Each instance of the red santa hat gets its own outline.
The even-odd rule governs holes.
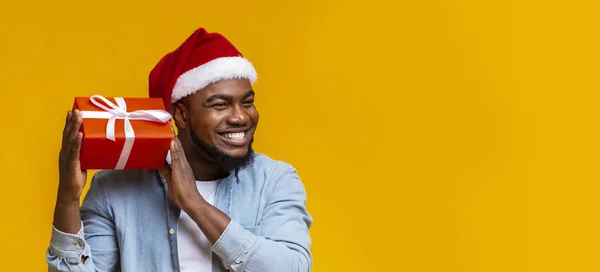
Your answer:
[[[218,33],[209,33],[203,28],[199,28],[176,49],[166,55],[158,62],[149,75],[149,96],[163,98],[166,110],[170,110],[171,104],[202,89],[212,83],[225,79],[244,78],[249,80],[252,85],[257,79],[257,74],[252,64],[222,35]]]

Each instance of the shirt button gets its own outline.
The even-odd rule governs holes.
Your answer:
[[[174,234],[174,229],[171,228],[169,231],[170,234]]]
[[[76,249],[80,249],[83,247],[79,244],[78,244],[76,245],[75,246]]]

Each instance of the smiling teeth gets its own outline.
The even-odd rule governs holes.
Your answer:
[[[244,139],[245,133],[243,132],[240,132],[236,133],[226,133],[224,136],[229,139],[240,140]]]

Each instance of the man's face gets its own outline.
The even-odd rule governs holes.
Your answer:
[[[247,158],[251,150],[251,145],[256,127],[260,116],[254,104],[254,94],[250,82],[245,79],[230,79],[216,82],[191,95],[187,99],[187,128],[193,141],[213,157],[223,155],[233,160]],[[222,154],[213,154],[217,152]]]

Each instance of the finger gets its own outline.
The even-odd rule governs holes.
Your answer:
[[[66,116],[65,120],[65,124],[63,128],[63,135],[65,134],[68,129],[68,128],[70,124],[70,120],[72,112],[72,111],[68,110]]]
[[[177,159],[172,162],[174,166],[180,168],[178,169],[182,169],[185,168],[188,163],[187,159],[185,155],[185,150],[184,150],[182,145],[178,138],[177,137],[173,144],[173,150],[177,157]]]
[[[181,145],[181,142],[177,135],[174,134],[173,140],[176,145],[179,146]]]
[[[63,137],[63,145],[67,152],[67,154],[69,154],[70,148],[73,143],[74,140],[77,132],[74,133],[74,129],[76,125],[77,120],[77,116],[75,112],[76,111],[71,111],[68,120],[68,122],[65,134]]]
[[[74,140],[70,143],[69,150],[69,158],[73,161],[75,161],[79,159],[79,155],[83,134],[80,132],[78,132]]]
[[[72,130],[74,136],[78,136],[77,135],[80,130],[82,124],[82,120],[81,113],[80,111],[76,109],[73,113],[74,122],[73,125],[74,126]]]
[[[80,129],[83,121],[82,112],[76,109],[75,111],[76,115],[76,125],[75,130],[79,132]]]
[[[69,139],[72,144],[76,141],[76,139],[81,127],[82,119],[79,113],[79,110],[75,110],[72,115],[73,115],[73,121],[71,129],[69,133]]]
[[[62,145],[65,147],[68,139],[69,132],[72,126],[72,121],[71,123],[72,117],[72,111],[68,110],[66,118],[65,123],[63,130]]]
[[[74,160],[76,160],[78,161],[80,157],[81,145],[82,147],[83,134],[82,132],[78,132],[77,138],[75,146],[75,150],[73,156]]]
[[[75,120],[69,132],[68,146],[67,148],[69,152],[68,154],[70,160],[74,161],[79,159],[79,154],[81,149],[81,145],[83,137],[83,135],[80,131],[82,121],[78,111],[76,109],[73,114],[73,119]]]
[[[182,148],[181,143],[178,138],[179,137],[175,137],[175,139],[173,141],[173,147],[176,151],[180,153],[182,152]]]
[[[170,122],[170,127],[173,134],[173,141],[176,146],[177,149],[178,147],[181,151],[183,150],[180,139],[178,137],[176,133],[174,128],[173,123]]]
[[[176,162],[180,160],[180,156],[181,156],[179,149],[177,147],[175,140],[172,140],[170,148],[172,163],[172,165],[175,165]]]
[[[169,185],[171,178],[171,169],[168,164],[165,164],[165,165],[160,171],[163,176]]]

